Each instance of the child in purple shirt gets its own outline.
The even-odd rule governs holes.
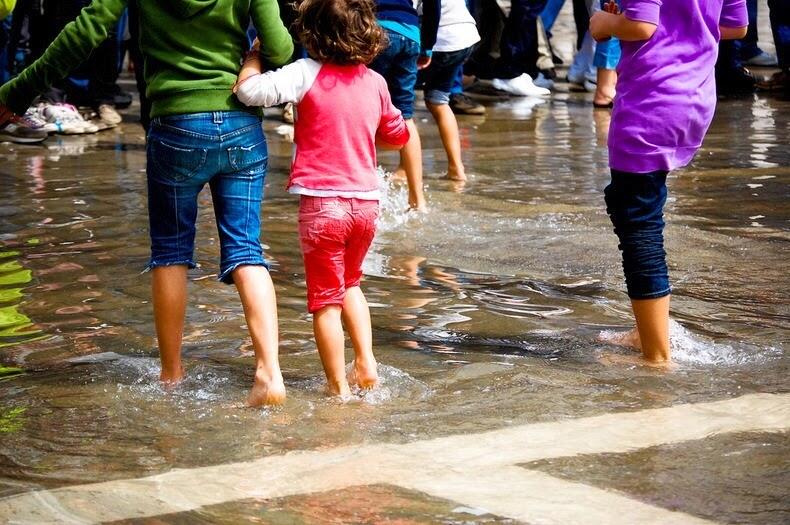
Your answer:
[[[713,117],[716,101],[714,72],[719,40],[742,38],[746,33],[748,22],[745,0],[620,0],[621,12],[613,2],[593,16],[590,23],[591,35],[599,42],[616,36],[622,42],[622,57],[618,67],[617,90],[609,135],[609,155],[612,181],[605,190],[607,210],[619,239],[627,288],[636,320],[637,329],[619,337],[617,341],[641,349],[644,358],[650,363],[668,363],[670,359],[669,338],[669,305],[670,289],[663,240],[663,208],[667,197],[666,180],[668,172],[688,164],[700,146]]]

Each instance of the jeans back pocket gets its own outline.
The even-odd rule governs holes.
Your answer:
[[[148,146],[148,162],[157,168],[157,175],[177,182],[182,182],[195,176],[206,164],[208,150],[203,148],[196,148],[171,144],[160,139],[151,137]]]
[[[261,163],[265,169],[268,158],[268,152],[265,139],[256,144],[249,146],[236,146],[227,148],[229,166],[236,172],[247,172],[253,169],[260,168]]]

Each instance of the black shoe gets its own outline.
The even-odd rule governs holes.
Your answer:
[[[544,78],[545,78],[552,81],[557,79],[557,74],[555,69],[553,68],[549,69],[539,70],[539,74],[543,74]]]
[[[756,89],[756,80],[750,71],[746,68],[741,66],[736,68],[728,68],[722,71],[717,71],[716,79],[717,85],[717,94],[720,96],[728,96],[748,94],[753,93]]]
[[[127,92],[123,91],[119,89],[113,96],[113,104],[116,109],[125,109],[129,107],[132,103],[133,99],[131,94]]]
[[[485,106],[476,102],[468,96],[462,93],[455,93],[450,95],[450,100],[449,105],[451,109],[455,114],[478,115],[485,114],[486,110]]]
[[[757,87],[762,91],[773,91],[790,93],[790,71],[780,71],[775,73],[770,77],[757,83]]]

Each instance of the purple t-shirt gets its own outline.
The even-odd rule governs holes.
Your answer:
[[[636,173],[675,169],[689,163],[700,146],[713,117],[716,101],[714,72],[720,36],[719,26],[737,28],[748,26],[746,0],[621,0],[620,5],[627,19],[655,24],[657,28],[652,38],[646,41],[622,42],[622,57],[618,66],[617,94],[615,99],[609,137],[610,167],[617,170]]]

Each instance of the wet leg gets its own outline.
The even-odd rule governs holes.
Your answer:
[[[406,124],[410,134],[410,137],[407,143],[400,151],[400,164],[396,172],[396,176],[405,175],[408,183],[409,201],[409,208],[424,212],[427,208],[423,191],[423,176],[421,143],[417,128],[413,119],[406,119]]]
[[[448,160],[448,178],[452,180],[462,181],[466,180],[465,172],[461,156],[461,149],[459,131],[457,121],[454,114],[448,104],[433,104],[426,101],[426,105],[436,121],[439,129],[440,135]]]
[[[671,359],[669,339],[669,317],[670,295],[655,299],[632,300],[632,306],[636,321],[639,345],[645,360],[652,363],[668,363]]]
[[[278,358],[278,321],[275,292],[269,273],[264,266],[239,266],[233,273],[233,278],[238,290],[255,351],[256,365],[254,383],[248,398],[248,406],[276,405],[284,402],[286,394]]]
[[[183,377],[184,373],[181,361],[181,352],[187,296],[187,267],[183,265],[158,266],[152,270],[152,296],[156,331],[161,363],[160,380],[166,384],[177,384]]]
[[[372,349],[372,330],[368,304],[360,287],[356,286],[347,289],[342,312],[342,320],[351,338],[355,355],[354,363],[348,378],[349,384],[355,384],[362,388],[373,388],[378,381],[377,364]]]
[[[596,89],[593,101],[597,106],[604,106],[612,103],[616,93],[617,74],[615,70],[600,68],[597,69],[597,80]]]
[[[345,341],[341,319],[341,305],[328,305],[315,312],[313,320],[314,333],[319,353],[326,376],[330,395],[350,396],[350,390],[345,373]]]

